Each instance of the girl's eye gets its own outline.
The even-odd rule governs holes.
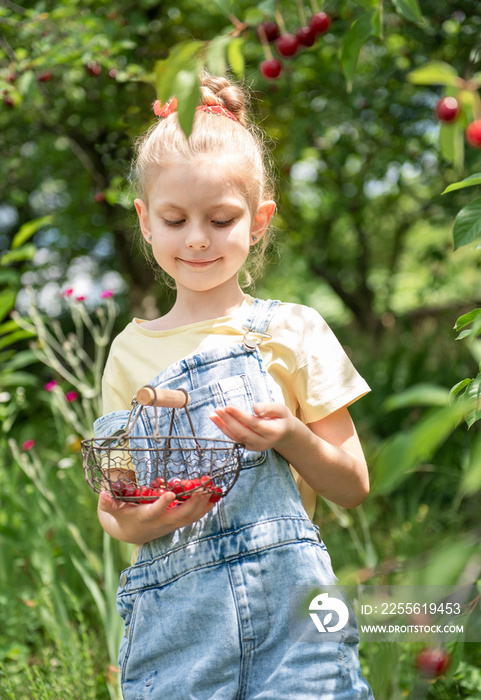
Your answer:
[[[169,220],[164,218],[164,221],[167,226],[179,226],[185,222],[185,219],[177,220]]]
[[[230,225],[234,222],[234,219],[230,219],[228,220],[220,221],[216,220],[212,222],[215,225],[221,227],[226,227]]]

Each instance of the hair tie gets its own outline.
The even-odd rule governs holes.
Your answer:
[[[173,97],[169,102],[162,106],[160,100],[156,100],[153,104],[153,110],[156,115],[161,118],[166,118],[177,110],[177,98]],[[213,105],[201,105],[196,108],[196,111],[201,111],[223,116],[227,117],[238,123],[238,120],[234,114],[219,104],[215,104]]]
[[[197,111],[201,111],[208,112],[214,114],[225,116],[237,122],[238,120],[233,113],[228,110],[222,106],[218,104],[212,105],[201,105],[196,108]]]

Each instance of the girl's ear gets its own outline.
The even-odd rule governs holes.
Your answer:
[[[134,204],[136,209],[142,234],[145,240],[149,243],[151,242],[150,221],[149,223],[148,209],[147,204],[142,200],[138,198],[134,200]]]
[[[276,209],[276,205],[274,201],[269,200],[261,203],[253,219],[251,229],[251,245],[253,245],[261,239],[265,233]]]

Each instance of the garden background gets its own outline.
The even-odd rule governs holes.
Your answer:
[[[79,446],[99,409],[100,376],[110,340],[134,315],[150,318],[168,309],[173,294],[156,281],[138,246],[128,174],[132,140],[153,122],[152,102],[178,95],[180,120],[188,133],[198,95],[197,72],[201,65],[218,74],[227,70],[254,89],[252,112],[271,142],[277,188],[276,244],[254,289],[257,295],[312,305],[326,318],[373,391],[351,408],[370,466],[372,490],[364,504],[349,512],[319,498],[316,517],[341,583],[476,584],[481,572],[480,529],[481,442],[477,420],[480,313],[481,151],[465,143],[465,127],[481,117],[481,3],[473,1],[333,0],[323,6],[298,0],[247,2],[243,0],[98,0],[18,3],[2,0],[0,7],[0,190],[0,696],[8,698],[118,698],[117,649],[121,628],[114,604],[119,570],[128,564],[130,548],[109,539],[97,524],[95,495],[84,482]],[[481,698],[481,646],[460,638],[442,647],[451,663],[438,674],[421,674],[417,661],[424,643],[362,643],[361,662],[378,700]],[[256,28],[268,20],[293,33],[323,9],[332,23],[313,45],[282,61],[280,78],[267,81],[258,70],[261,62],[277,55],[274,45],[263,46]],[[456,96],[462,112],[454,122],[441,124],[433,110],[443,95]]]

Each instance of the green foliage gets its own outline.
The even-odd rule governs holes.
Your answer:
[[[103,536],[96,520],[94,498],[84,485],[77,445],[97,409],[99,375],[112,325],[91,333],[89,303],[72,303],[73,319],[62,306],[57,319],[35,308],[23,322],[10,316],[19,292],[32,283],[36,303],[47,286],[58,296],[82,261],[94,262],[96,279],[117,268],[131,291],[122,311],[141,316],[162,313],[170,302],[166,292],[158,288],[132,242],[132,194],[127,183],[132,140],[153,122],[152,102],[178,96],[181,125],[188,134],[198,98],[197,71],[204,66],[215,73],[228,70],[254,88],[253,112],[274,145],[273,167],[278,176],[278,264],[268,267],[258,293],[313,305],[332,323],[373,392],[351,408],[373,472],[373,493],[363,506],[349,512],[320,500],[317,518],[342,581],[455,581],[478,569],[475,533],[478,527],[481,451],[478,420],[480,311],[477,288],[481,258],[474,245],[479,237],[479,200],[470,201],[470,187],[481,183],[476,151],[464,147],[463,129],[478,114],[481,77],[475,46],[481,15],[473,3],[422,1],[337,0],[324,7],[333,20],[330,31],[287,63],[279,81],[265,82],[257,69],[265,53],[256,35],[256,24],[280,14],[290,32],[300,26],[299,5],[286,0],[258,2],[142,0],[138,3],[64,0],[55,4],[1,5],[0,138],[4,147],[0,170],[3,200],[15,214],[10,223],[0,223],[0,443],[2,454],[0,525],[0,662],[7,692],[13,697],[61,697],[67,687],[80,698],[116,696],[116,649],[120,632],[114,597],[117,573],[130,554]],[[450,674],[430,683],[419,677],[414,666],[417,645],[364,645],[361,658],[378,700],[394,700],[411,695],[442,700],[479,694],[481,660],[473,645],[453,644]],[[456,96],[463,109],[459,122],[439,127],[433,116],[433,106],[442,95]],[[96,366],[82,364],[87,380],[75,376],[68,361],[82,354],[83,347]],[[53,394],[42,390],[54,366],[57,387]],[[83,399],[70,405],[64,395],[73,385]],[[27,451],[19,447],[30,439],[37,443]],[[48,345],[29,343],[42,335]],[[46,350],[56,344],[55,361]]]

